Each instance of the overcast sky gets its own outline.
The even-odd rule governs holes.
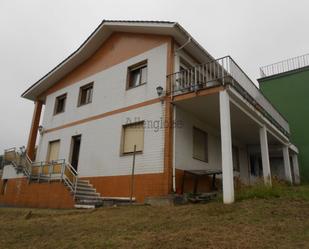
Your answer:
[[[309,0],[167,0],[155,0],[151,1],[141,0],[112,0],[108,1],[100,0],[26,0],[0,0],[0,82],[1,86],[0,95],[0,153],[7,147],[26,145],[33,109],[33,103],[20,97],[21,93],[74,51],[104,19],[143,20],[158,20],[177,21],[207,50],[216,58],[230,54],[254,81],[259,76],[259,67],[288,58],[304,54],[309,52]]]

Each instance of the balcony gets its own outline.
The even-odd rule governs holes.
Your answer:
[[[288,123],[284,118],[260,91],[254,83],[229,55],[225,57],[211,61],[205,64],[195,66],[189,69],[177,72],[167,76],[171,85],[171,91],[173,96],[187,93],[222,85],[223,86],[230,85],[247,101],[254,106],[257,111],[258,111],[282,132],[286,136],[288,137],[290,132]]]

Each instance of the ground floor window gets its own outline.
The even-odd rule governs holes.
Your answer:
[[[193,128],[193,158],[196,159],[206,162],[208,162],[208,134],[204,131],[198,128],[194,127]]]
[[[128,124],[123,126],[122,146],[122,154],[134,153],[134,147],[136,144],[136,151],[138,152],[142,152],[144,147],[144,121],[136,123]]]
[[[57,140],[53,141],[50,141],[49,144],[48,152],[47,157],[47,161],[50,162],[56,160],[60,159],[59,158],[60,141],[61,140]]]

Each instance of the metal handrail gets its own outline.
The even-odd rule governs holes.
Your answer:
[[[215,60],[210,61],[204,64],[199,64],[194,66],[194,67],[167,75],[167,76],[170,81],[170,86],[173,96],[187,91],[195,91],[200,89],[222,84],[225,84],[224,79],[230,76],[229,70],[230,72],[229,55]]]
[[[77,172],[70,163],[66,163],[64,159],[54,160],[50,162],[44,161],[36,162],[32,162],[28,155],[22,151],[18,152],[14,146],[14,148],[6,149],[4,155],[8,153],[14,153],[9,158],[7,157],[12,165],[17,169],[19,165],[22,166],[23,172],[28,178],[30,182],[31,179],[37,179],[38,183],[43,176],[49,181],[53,180],[57,180],[64,181],[70,189],[74,194],[74,199],[75,197],[78,180],[78,174]],[[61,167],[57,169],[56,166]]]
[[[172,96],[192,92],[211,87],[229,84],[252,104],[273,124],[285,135],[289,137],[289,125],[287,121],[284,117],[260,91],[260,90],[249,77],[229,55],[203,64],[194,66],[194,67],[171,74],[167,76],[169,81]]]
[[[67,183],[74,195],[74,199],[76,194],[78,179],[78,174],[77,172],[70,163],[66,163],[65,165],[64,163],[64,168],[62,174],[62,179]],[[71,175],[73,179],[71,180],[69,176],[66,175],[66,173],[65,169],[68,169],[71,174]]]

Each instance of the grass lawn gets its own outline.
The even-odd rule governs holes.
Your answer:
[[[237,195],[238,202],[231,205],[224,205],[218,201],[207,204],[202,204],[168,207],[133,206],[127,207],[109,207],[92,210],[53,210],[0,208],[0,248],[128,248],[235,248],[286,248],[290,249],[309,248],[309,186],[293,187],[277,186],[270,190],[264,187],[247,189]],[[33,215],[26,215],[31,210]]]

